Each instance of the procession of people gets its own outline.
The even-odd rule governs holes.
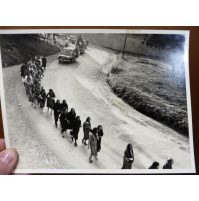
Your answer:
[[[44,76],[44,72],[46,69],[47,59],[43,56],[36,56],[27,61],[21,66],[21,70],[22,83],[24,84],[27,97],[32,106],[36,109],[38,105],[40,108],[40,112],[42,115],[44,107],[47,107],[47,112],[50,112],[50,114],[54,114],[55,127],[58,128],[58,123],[60,120],[61,131],[62,137],[65,138],[65,134],[67,134],[67,130],[70,130],[70,135],[73,142],[74,140],[74,145],[77,146],[78,135],[82,125],[80,116],[76,115],[75,108],[71,108],[70,112],[68,111],[69,107],[65,99],[61,102],[58,98],[55,102],[56,95],[52,88],[47,93],[42,84],[42,80]],[[101,139],[103,135],[103,129],[101,125],[100,125],[93,129],[91,127],[91,122],[90,124],[91,119],[89,116],[83,124],[83,130],[84,136],[81,142],[85,145],[88,145],[88,147],[91,151],[91,156],[88,158],[90,163],[94,162],[91,159],[94,155],[97,160],[98,158],[98,153],[101,149]],[[88,144],[87,143],[88,140]]]
[[[47,107],[47,112],[50,112],[50,114],[54,114],[54,120],[56,129],[58,126],[58,121],[60,121],[61,131],[63,139],[67,133],[67,130],[70,130],[70,135],[73,142],[74,140],[74,145],[78,147],[77,142],[80,129],[82,126],[81,118],[76,113],[75,108],[71,108],[69,113],[69,108],[66,100],[64,99],[61,103],[58,98],[55,102],[56,95],[53,89],[49,89],[47,93],[42,84],[42,78],[43,80],[45,69],[46,71],[47,59],[43,56],[35,56],[21,66],[21,72],[22,82],[25,87],[25,91],[29,101],[34,108],[40,107],[40,113],[43,114],[44,107]],[[87,145],[90,150],[90,154],[89,161],[91,164],[93,161],[93,157],[98,160],[98,154],[101,150],[101,141],[104,135],[103,129],[102,125],[98,125],[92,129],[91,124],[91,117],[87,117],[83,124],[83,133],[82,144]],[[124,152],[123,161],[123,165],[121,169],[132,169],[132,165],[135,159],[133,150],[133,146],[130,142],[126,148]],[[169,158],[166,163],[163,167],[163,169],[172,169],[172,165],[174,161],[172,158]],[[159,169],[159,162],[156,161],[155,160],[149,168],[150,169]]]

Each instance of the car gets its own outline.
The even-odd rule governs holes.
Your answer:
[[[70,35],[69,40],[70,43],[75,44],[77,40],[76,36]]]
[[[76,50],[77,52],[76,47],[71,47],[71,46],[69,47],[64,47],[62,51],[58,56],[59,63],[64,62],[69,62],[76,61],[77,57]]]

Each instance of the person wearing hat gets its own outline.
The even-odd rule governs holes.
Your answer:
[[[172,169],[172,166],[174,162],[174,159],[173,158],[169,158],[166,163],[163,167],[163,169]]]
[[[63,111],[60,117],[61,128],[62,128],[61,132],[63,139],[64,137],[64,132],[66,132],[68,128],[69,120],[68,109],[66,108],[61,109],[63,110]]]

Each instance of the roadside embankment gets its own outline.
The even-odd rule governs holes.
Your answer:
[[[0,35],[0,42],[2,61],[2,66],[5,67],[19,64],[24,62],[32,57],[36,55],[43,55],[47,56],[55,54],[59,52],[60,50],[58,47],[43,41],[30,37],[26,35],[21,35],[14,34],[16,35]]]
[[[164,64],[157,60],[141,57],[125,56],[126,60],[118,59],[112,66],[111,75],[108,79],[109,84],[115,94],[137,110],[142,113],[158,121],[183,134],[188,135],[188,123],[187,108],[186,93],[185,78],[178,76],[173,77],[171,71],[171,66]]]

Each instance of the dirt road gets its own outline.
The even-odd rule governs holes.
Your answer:
[[[76,62],[70,64],[64,63],[59,64],[56,55],[47,58],[48,61],[44,79],[42,80],[44,88],[47,91],[52,88],[56,94],[56,98],[61,100],[66,99],[70,108],[75,108],[76,112],[81,118],[82,124],[89,115],[91,119],[92,128],[102,124],[104,131],[104,136],[102,139],[102,149],[99,155],[99,159],[90,164],[89,161],[90,150],[84,145],[81,142],[83,135],[82,127],[80,130],[77,148],[71,140],[68,130],[63,139],[60,133],[61,127],[56,128],[54,124],[54,117],[44,107],[44,113],[40,114],[39,108],[34,109],[28,101],[25,92],[24,86],[20,82],[20,66],[15,66],[3,69],[6,104],[8,127],[10,139],[10,146],[17,149],[20,159],[17,168],[22,169],[121,169],[123,161],[123,154],[128,143],[131,142],[134,148],[135,159],[132,172],[136,169],[147,169],[156,159],[160,164],[161,169],[168,157],[174,157],[173,169],[191,169],[191,161],[190,154],[189,139],[179,134],[157,122],[141,114],[129,106],[111,92],[109,86],[107,86],[106,81],[110,67],[106,62],[111,58],[113,59],[117,57],[114,52],[96,46],[92,46],[87,49],[85,54],[78,58]],[[20,107],[17,103],[21,103]]]

